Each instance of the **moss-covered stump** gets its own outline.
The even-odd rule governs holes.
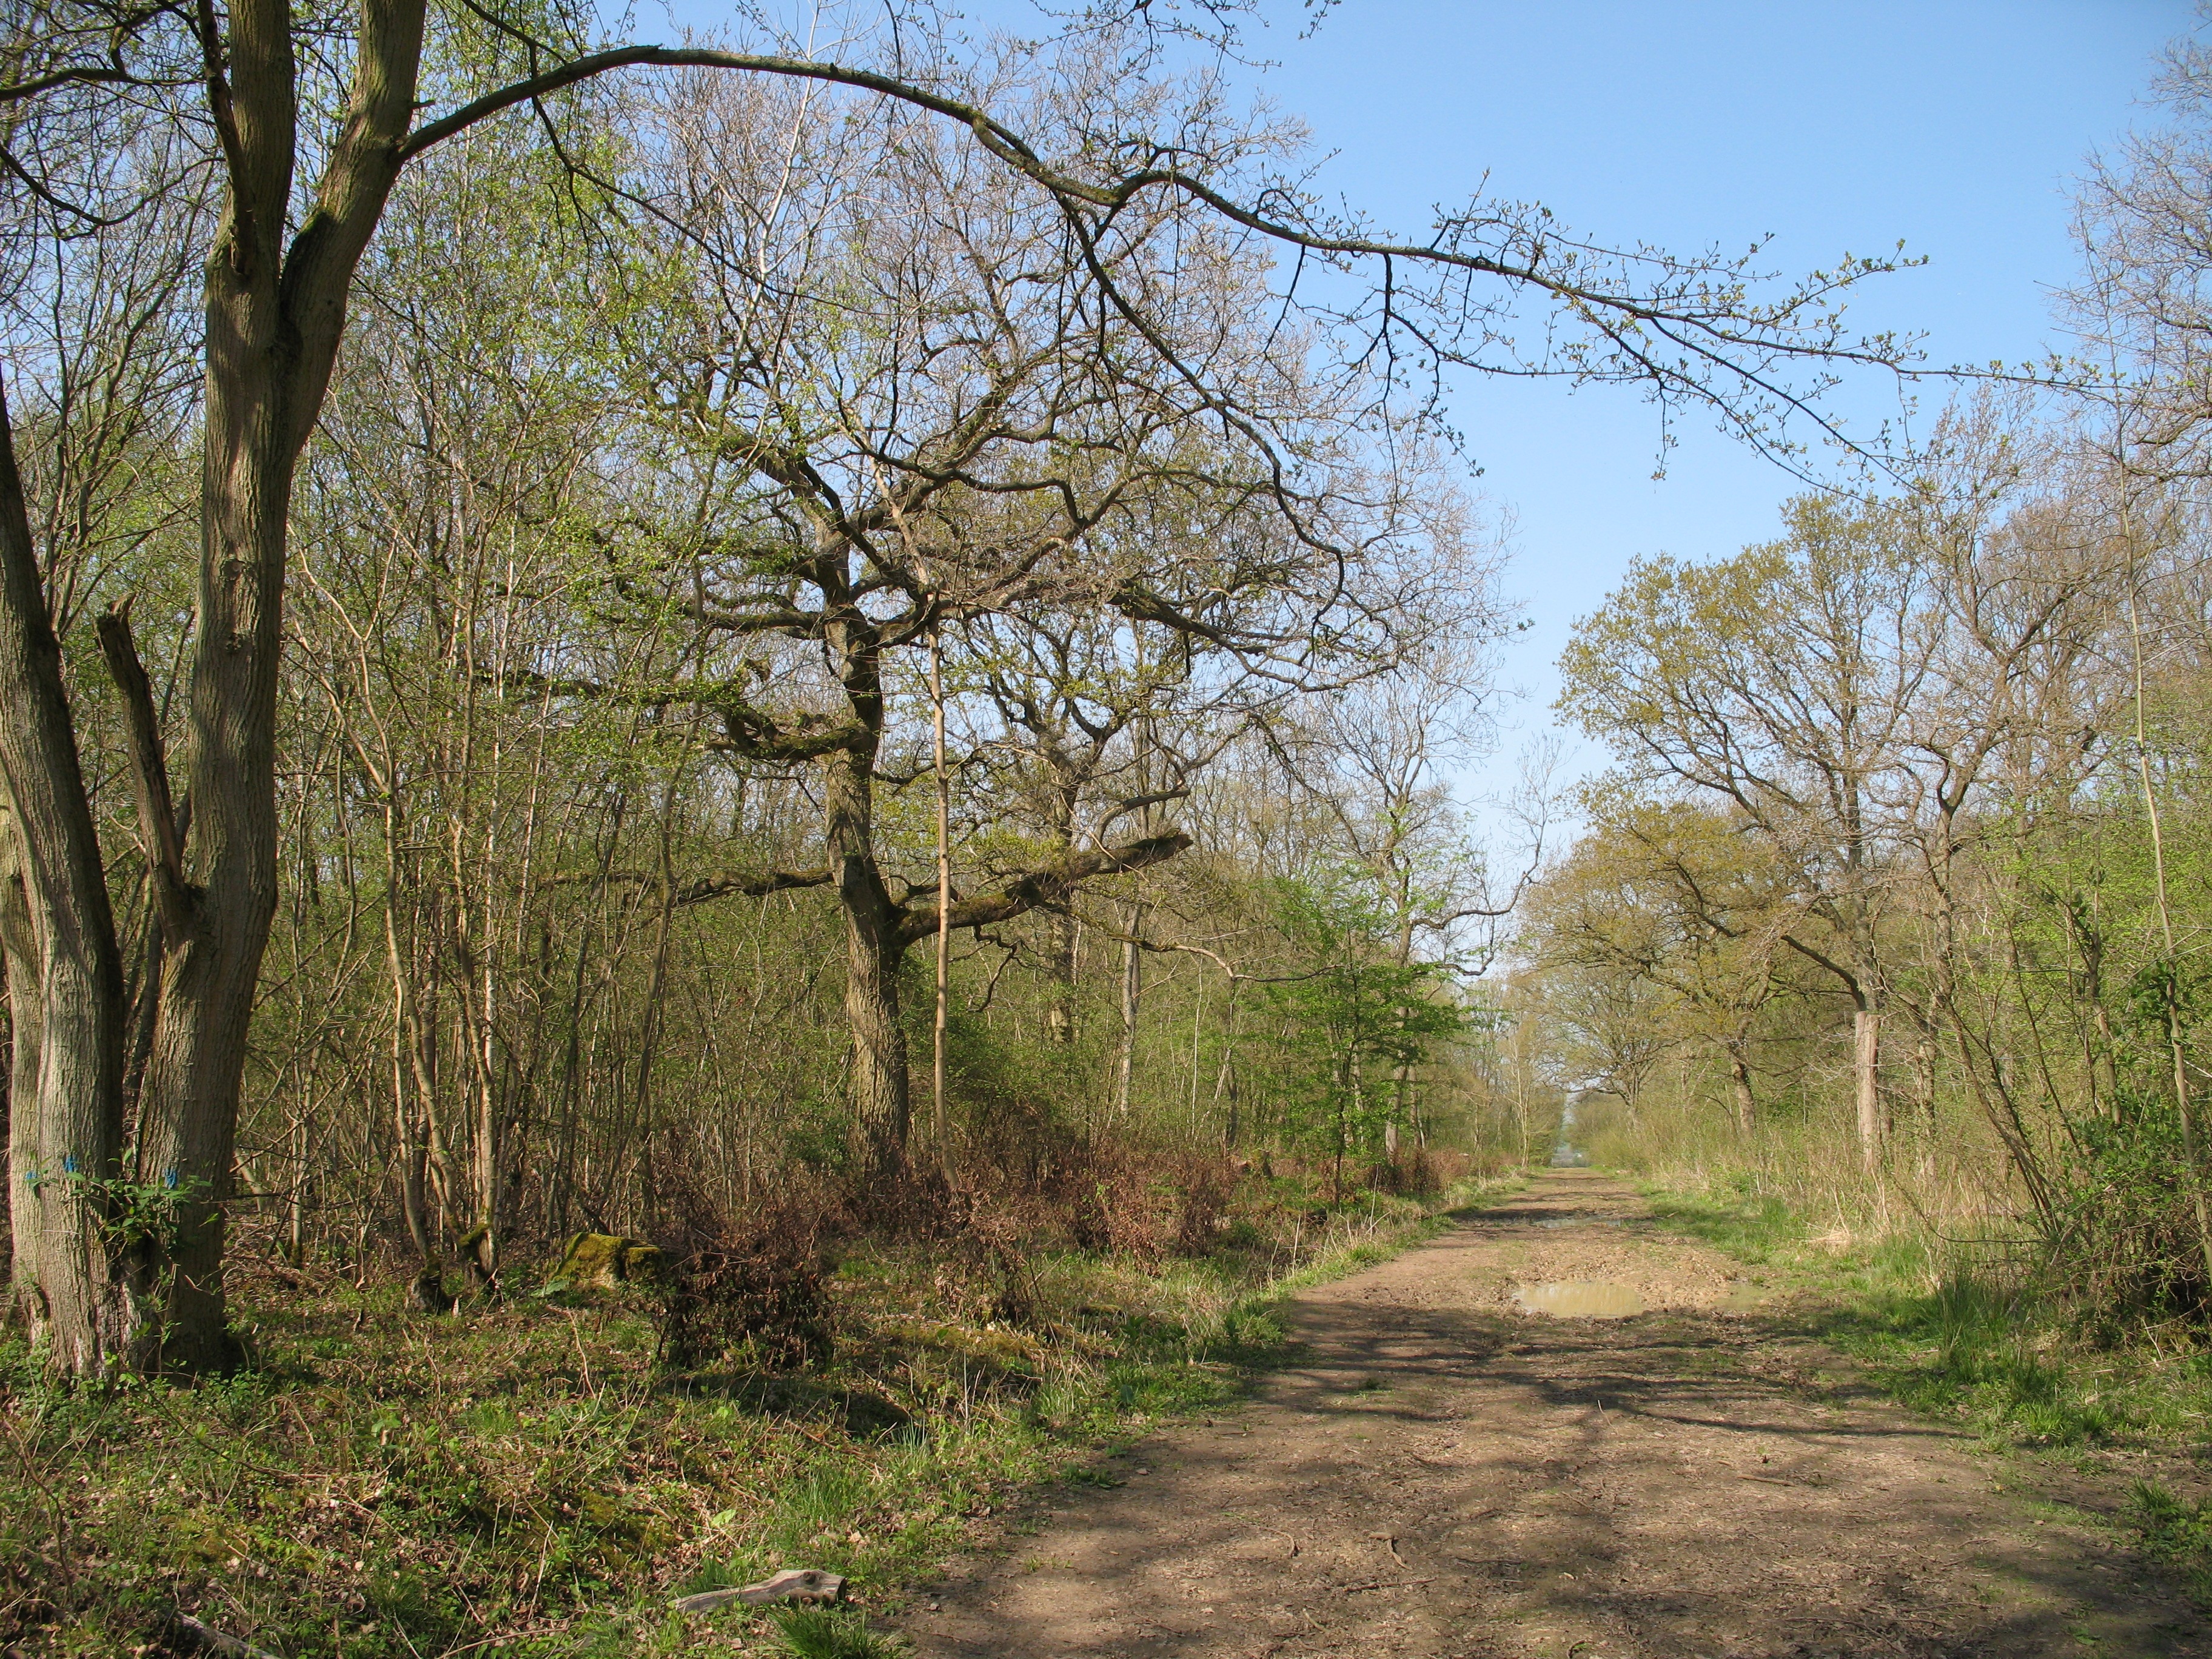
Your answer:
[[[574,1236],[544,1285],[547,1291],[612,1289],[625,1284],[658,1281],[666,1270],[665,1254],[658,1247],[629,1237],[584,1232]]]

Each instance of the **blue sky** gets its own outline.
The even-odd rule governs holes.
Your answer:
[[[1432,204],[1463,202],[1474,189],[1548,204],[1567,225],[1603,240],[1735,248],[1769,234],[1772,264],[1797,272],[1904,242],[1929,264],[1878,282],[1853,311],[1863,326],[1921,332],[1934,362],[2026,362],[2054,343],[2050,291],[2070,276],[2068,185],[2088,154],[2154,116],[2139,102],[2159,46],[2194,23],[2191,0],[1571,0],[1507,5],[1455,0],[1341,0],[1311,38],[1297,39],[1297,7],[1273,0],[1290,23],[1255,41],[1276,64],[1254,80],[1283,110],[1304,116],[1328,161],[1322,185],[1402,232],[1425,228]],[[1452,410],[1486,492],[1518,522],[1509,584],[1530,625],[1513,643],[1506,678],[1523,695],[1507,707],[1500,754],[1462,780],[1471,797],[1511,786],[1516,748],[1550,727],[1554,660],[1577,617],[1592,609],[1638,553],[1719,556],[1772,534],[1779,502],[1802,485],[1708,428],[1686,428],[1656,483],[1657,419],[1632,392],[1493,382],[1461,386]],[[970,0],[971,16],[1037,26],[1021,0]],[[711,29],[721,9],[714,0],[674,0],[680,20]],[[1571,770],[1601,759],[1571,740]]]
[[[2195,21],[2188,0],[1866,0],[1481,5],[1437,0],[1346,0],[1312,40],[1272,38],[1268,90],[1336,155],[1324,176],[1336,190],[1402,228],[1419,228],[1432,203],[1462,198],[1486,169],[1496,193],[1547,203],[1568,224],[1608,240],[1641,239],[1684,250],[1771,233],[1774,264],[1799,270],[1905,243],[1928,266],[1881,280],[1853,310],[1864,325],[1924,332],[1929,356],[1941,362],[2021,362],[2055,343],[2050,290],[2070,276],[2068,185],[2088,154],[2155,115],[2139,102],[2159,46]],[[1549,726],[1553,660],[1571,629],[1639,552],[1712,557],[1772,534],[1780,501],[1802,486],[1714,433],[1689,430],[1655,483],[1655,416],[1630,393],[1498,383],[1462,386],[1455,410],[1487,494],[1512,509],[1519,525],[1509,581],[1532,626],[1514,643],[1508,676],[1525,691],[1499,757],[1466,780],[1475,793],[1510,783],[1512,748]]]

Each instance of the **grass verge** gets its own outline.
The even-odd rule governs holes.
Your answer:
[[[1276,1305],[1288,1291],[1364,1266],[1436,1230],[1467,1188],[1427,1202],[1376,1196],[1322,1215],[1303,1203],[1241,1222],[1215,1255],[1162,1262],[1066,1255],[1033,1260],[1035,1314],[1017,1328],[987,1317],[988,1300],[924,1254],[857,1249],[835,1279],[839,1335],[832,1361],[810,1374],[656,1370],[647,1310],[637,1302],[513,1299],[458,1319],[410,1316],[392,1284],[356,1285],[334,1272],[264,1273],[240,1286],[262,1363],[251,1374],[196,1385],[56,1389],[19,1341],[0,1346],[0,1642],[22,1656],[164,1655],[179,1612],[290,1659],[419,1659],[489,1652],[526,1659],[728,1653],[732,1637],[826,1659],[860,1659],[885,1649],[854,1615],[776,1623],[743,1610],[702,1620],[671,1610],[671,1598],[805,1565],[846,1575],[868,1617],[893,1613],[996,1509],[1048,1481],[1098,1480],[1097,1458],[1167,1419],[1227,1404],[1283,1347]]]
[[[2038,1293],[2028,1275],[1993,1268],[1970,1247],[1936,1248],[1911,1237],[1866,1240],[1819,1234],[1779,1200],[1742,1193],[1645,1188],[1661,1224],[1755,1265],[1783,1297],[1777,1310],[1797,1332],[1840,1351],[1856,1361],[1854,1378],[1918,1413],[1971,1430],[1992,1451],[2070,1464],[2074,1474],[2124,1482],[2124,1497],[2095,1518],[2117,1522],[2136,1548],[2179,1571],[2202,1600],[2212,1595],[2212,1493],[2178,1497],[2166,1482],[2126,1471],[2154,1466],[2174,1484],[2198,1487],[2212,1443],[2212,1356],[2195,1339],[2147,1328],[2116,1342],[2108,1326],[2085,1325]]]

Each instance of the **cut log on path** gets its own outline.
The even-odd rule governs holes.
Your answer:
[[[842,1600],[847,1582],[841,1576],[817,1570],[782,1570],[763,1582],[741,1588],[708,1591],[678,1599],[672,1605],[681,1613],[708,1613],[733,1604],[764,1606],[784,1601],[834,1603]]]

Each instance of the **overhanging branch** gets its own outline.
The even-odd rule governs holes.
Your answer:
[[[954,901],[946,920],[951,929],[980,927],[1013,919],[1030,910],[1061,905],[1081,883],[1107,875],[1133,872],[1166,861],[1192,846],[1192,837],[1177,830],[1068,857],[1051,866],[1026,873],[994,892]],[[933,902],[902,908],[896,927],[901,944],[910,945],[936,933],[939,926],[937,905]]]
[[[825,885],[834,878],[830,868],[800,870],[775,868],[748,872],[716,872],[676,884],[671,899],[678,908],[731,896],[763,897],[779,891]],[[636,872],[580,872],[556,873],[539,882],[541,889],[588,885],[659,888],[661,878]]]
[[[1575,241],[1546,223],[1526,234],[1519,254],[1465,247],[1465,237],[1502,222],[1495,214],[1466,214],[1440,222],[1434,240],[1415,244],[1316,228],[1237,201],[1192,174],[1174,149],[1155,149],[1154,163],[1097,183],[1048,163],[1025,138],[980,106],[881,73],[816,60],[693,47],[632,45],[585,55],[488,94],[419,127],[397,146],[398,164],[495,114],[606,73],[637,67],[716,69],[814,81],[863,90],[957,122],[992,155],[1053,196],[1093,254],[1091,234],[1146,191],[1178,193],[1224,220],[1306,256],[1375,261],[1382,265],[1385,327],[1408,331],[1439,362],[1480,366],[1451,341],[1415,326],[1401,310],[1396,268],[1401,264],[1436,273],[1441,281],[1484,276],[1540,292],[1565,313],[1608,341],[1626,366],[1619,376],[1702,396],[1731,414],[1740,428],[1749,416],[1703,378],[1708,373],[1814,420],[1832,438],[1842,435],[1805,394],[1773,378],[1771,364],[1802,358],[1903,370],[1910,349],[1883,335],[1856,342],[1842,336],[1832,306],[1835,296],[1866,276],[1897,268],[1904,260],[1849,258],[1835,270],[1817,272],[1796,291],[1771,303],[1750,300],[1741,261],[1679,261],[1647,251],[1620,251]],[[1609,379],[1583,353],[1568,350],[1564,364],[1510,371]],[[1613,270],[1614,281],[1589,275]],[[1629,279],[1648,266],[1649,280]]]

